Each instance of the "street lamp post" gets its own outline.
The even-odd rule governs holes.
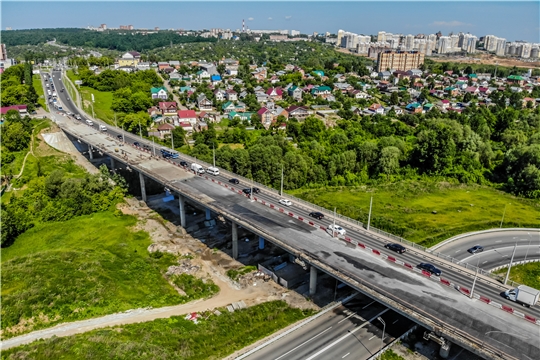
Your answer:
[[[368,217],[367,230],[371,229],[370,228],[370,224],[372,208],[372,202],[373,198],[371,195],[370,204],[370,205]]]
[[[507,205],[506,203],[505,206],[502,217],[500,225],[500,228],[502,228],[502,226],[504,219],[506,209]]]
[[[282,163],[281,176],[281,182],[280,193],[280,197],[284,196],[283,195],[283,190],[284,174],[284,167]]]
[[[385,328],[386,324],[385,323],[381,317],[378,317],[377,320],[379,320],[383,325],[383,331],[381,339],[381,351],[384,347],[384,342]]]
[[[516,243],[514,247],[511,259],[509,264],[507,273],[505,279],[504,284],[506,285],[507,282],[509,277],[513,261],[517,246],[517,240]]]
[[[334,209],[333,227],[332,232],[332,236],[335,237],[336,237],[336,206]]]
[[[472,299],[474,292],[475,285],[477,280],[479,269],[479,257],[477,257],[477,261],[475,277],[473,282],[471,290],[470,297]]]

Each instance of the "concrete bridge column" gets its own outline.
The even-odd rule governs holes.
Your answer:
[[[317,268],[313,267],[315,266],[310,266],[310,274],[309,291],[309,295],[311,296],[315,295],[316,291],[317,283]]]
[[[179,196],[179,205],[180,217],[181,225],[184,229],[186,226],[185,207],[185,200],[184,196],[180,195]]]
[[[88,143],[88,147],[89,159],[92,160],[93,160],[93,149],[91,145],[89,144]]]
[[[264,249],[265,247],[265,239],[263,237],[259,236],[259,249]]]
[[[141,194],[142,200],[146,202],[147,201],[145,185],[144,174],[143,176],[142,172],[139,172],[140,183],[141,189]]]
[[[232,255],[234,259],[237,259],[238,257],[238,239],[237,224],[234,222],[232,222]]]
[[[113,157],[109,157],[110,159],[110,163],[111,169],[113,173],[116,173],[115,166],[115,161]]]
[[[210,220],[212,219],[211,214],[211,213],[210,209],[206,208],[208,209],[205,209],[206,213],[206,217],[205,218],[206,220]]]

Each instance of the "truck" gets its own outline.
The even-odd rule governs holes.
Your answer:
[[[204,168],[200,165],[195,163],[192,163],[191,166],[191,170],[195,172],[197,174],[201,175],[205,173],[205,172]]]
[[[537,303],[540,297],[540,291],[531,287],[523,285],[519,285],[517,288],[508,290],[504,292],[504,296],[508,299],[516,302],[528,307],[533,306]]]

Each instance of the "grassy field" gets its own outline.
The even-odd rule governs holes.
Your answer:
[[[42,84],[42,80],[41,75],[33,75],[32,82],[33,80],[33,85],[35,89],[37,94],[39,97],[38,102],[42,109],[46,111],[48,109],[45,102],[46,102],[44,94],[44,92]]]
[[[114,124],[114,112],[111,108],[113,96],[112,92],[102,92],[92,88],[84,86],[80,86],[80,91],[82,98],[84,110],[85,110],[87,114],[92,115],[92,95],[93,93],[95,102],[93,104],[95,116],[100,119],[110,124]],[[67,73],[67,75],[72,82],[78,79],[77,75],[72,72],[74,71],[70,70]]]
[[[230,313],[223,308],[220,316],[209,313],[197,324],[184,319],[183,316],[174,316],[168,319],[160,319],[145,323],[133,324],[95,331],[69,337],[41,340],[33,344],[3,351],[2,359],[83,359],[87,358],[100,359],[180,359],[187,360],[220,359],[286,326],[312,314],[312,310],[304,311],[288,307],[284,301],[273,301]]]
[[[509,279],[521,284],[527,285],[536,289],[540,289],[540,263],[536,262],[534,263],[530,263],[519,265],[514,265],[511,270]],[[495,273],[505,276],[508,268],[504,268],[499,270],[495,271]]]
[[[137,223],[135,217],[118,215],[110,211],[72,219],[65,222],[40,224],[21,235],[13,245],[4,249],[1,254],[2,268],[2,329],[4,338],[62,322],[84,319],[134,308],[150,306],[157,307],[187,302],[196,296],[181,297],[162,276],[161,271],[174,262],[173,256],[150,257],[146,249],[151,242],[146,232],[134,232],[129,229]]]
[[[453,185],[446,183],[433,183],[414,181],[407,181],[370,188],[366,187],[350,188],[328,188],[312,190],[301,189],[289,192],[298,197],[329,209],[337,208],[337,212],[367,224],[371,196],[373,196],[373,204],[371,225],[425,246],[431,246],[449,237],[466,232],[499,227],[506,206],[503,227],[537,227],[540,222],[540,203],[516,197],[489,187],[458,185]]]

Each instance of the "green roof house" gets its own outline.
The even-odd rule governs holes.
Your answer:
[[[152,87],[150,91],[151,91],[151,95],[152,99],[156,99],[156,98],[165,100],[168,98],[168,94],[166,88],[164,87]]]

